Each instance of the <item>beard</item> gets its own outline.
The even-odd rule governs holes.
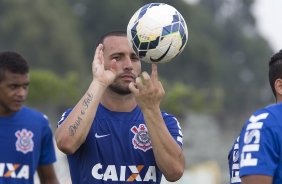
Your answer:
[[[114,83],[110,85],[109,88],[111,90],[116,93],[120,95],[126,95],[131,94],[131,90],[130,92],[129,87],[128,85],[124,86],[126,85],[122,85],[118,83]]]

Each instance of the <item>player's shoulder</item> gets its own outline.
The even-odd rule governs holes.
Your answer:
[[[48,120],[48,119],[47,115],[34,108],[29,107],[25,106],[23,106],[21,110],[21,114],[22,113],[27,116],[34,118],[43,119]]]
[[[70,115],[70,113],[73,109],[74,108],[69,108],[63,112],[62,116],[68,116],[69,113]]]
[[[282,116],[282,103],[277,103],[279,104],[272,104],[260,109],[256,110],[249,118],[246,124],[246,126],[247,126],[252,123],[256,123],[260,122],[263,123],[263,127],[265,128],[275,126],[282,126],[282,121],[280,120]]]
[[[164,120],[167,125],[171,124],[175,124],[179,126],[179,122],[177,118],[172,114],[168,113],[164,111],[161,111],[162,116]]]
[[[164,111],[161,111],[162,117],[166,120],[167,119],[171,119],[177,121],[177,118],[172,114],[168,113]]]
[[[74,108],[69,108],[64,112],[63,113],[61,116],[61,117],[57,123],[57,126],[60,126],[64,120],[65,120],[72,110]]]
[[[276,118],[277,119],[281,119],[282,115],[282,103],[276,103],[278,104],[273,104],[269,105],[262,109],[262,111],[265,111],[265,113],[268,113],[270,117]]]
[[[276,104],[272,104],[265,107],[264,109],[270,113],[271,113],[275,116],[282,116],[282,103],[278,103]]]

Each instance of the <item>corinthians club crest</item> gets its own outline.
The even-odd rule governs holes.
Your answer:
[[[135,126],[134,125],[131,129],[131,131],[135,134],[132,140],[132,142],[134,146],[135,149],[139,149],[145,152],[150,149],[152,148],[151,143],[150,137],[149,137],[146,125],[144,124],[140,124],[138,128]]]
[[[21,129],[23,130],[19,130],[15,132],[15,136],[17,137],[16,146],[16,150],[21,152],[25,154],[29,152],[33,151],[33,149],[34,143],[32,139],[33,137],[33,132],[29,131],[25,129]]]

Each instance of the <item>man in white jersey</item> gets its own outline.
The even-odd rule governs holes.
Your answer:
[[[160,104],[165,92],[158,78],[157,65],[152,63],[152,72],[150,76],[147,72],[141,72],[141,62],[129,45],[125,31],[115,31],[106,34],[101,38],[97,47],[92,65],[93,79],[86,93],[74,107],[66,111],[59,122],[55,135],[58,148],[68,155],[71,176],[73,184],[78,183],[112,183],[114,184],[132,182],[130,183],[160,183],[163,174],[168,181],[176,181],[183,175],[185,162],[182,150],[182,134],[179,123],[175,117],[160,110]]]

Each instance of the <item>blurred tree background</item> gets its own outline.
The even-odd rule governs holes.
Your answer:
[[[176,115],[180,119],[184,119],[191,112],[207,113],[216,118],[222,128],[231,126],[240,128],[243,122],[254,109],[273,101],[267,78],[268,61],[273,52],[267,42],[261,36],[256,29],[256,22],[251,12],[252,0],[200,0],[196,3],[190,4],[183,0],[172,1],[167,0],[161,2],[170,4],[179,10],[187,22],[189,34],[189,40],[184,51],[171,62],[159,65],[159,72],[166,90],[166,97],[162,104],[163,109]],[[136,1],[130,0],[61,0],[51,1],[39,0],[35,1],[29,0],[0,0],[0,51],[7,50],[15,50],[21,53],[29,60],[32,69],[30,91],[28,104],[38,108],[46,113],[55,127],[56,122],[67,108],[73,106],[87,88],[92,76],[91,66],[97,38],[105,32],[115,29],[126,30],[127,24],[133,13],[143,5],[153,1],[143,0]],[[150,71],[150,65],[143,64],[144,70]]]
[[[161,65],[159,69],[166,88],[167,96],[162,105],[164,109],[182,118],[190,111],[204,111],[210,113],[223,120],[223,126],[233,122],[225,118],[238,117],[263,104],[270,102],[272,98],[267,81],[267,62],[272,53],[268,44],[258,33],[255,27],[255,20],[250,10],[253,0],[202,0],[195,4],[190,4],[184,1],[171,1],[167,0],[163,3],[170,4],[178,9],[184,17],[188,25],[189,37],[188,43],[184,51],[173,62]],[[115,29],[126,29],[128,21],[135,11],[143,5],[152,1],[145,0],[141,1],[124,0],[120,1],[112,0],[80,0],[35,1],[27,0],[1,0],[0,5],[0,50],[16,50],[23,54],[30,62],[33,70],[42,70],[42,75],[38,71],[32,72],[32,79],[35,84],[31,84],[30,94],[28,103],[40,107],[52,108],[62,113],[66,107],[72,106],[86,89],[91,79],[91,64],[97,38],[105,32]],[[149,71],[151,67],[147,64],[143,64],[144,69]],[[71,80],[68,73],[73,73]]]

